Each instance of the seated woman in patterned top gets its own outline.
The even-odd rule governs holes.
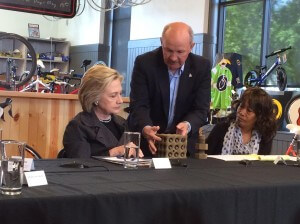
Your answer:
[[[253,87],[247,89],[242,95],[236,106],[237,109],[227,117],[226,121],[216,124],[206,141],[208,144],[208,154],[212,155],[216,155],[220,154],[224,155],[229,154],[260,154],[265,155],[270,154],[272,146],[272,140],[276,133],[277,128],[277,124],[273,110],[273,105],[271,97],[262,89],[258,87]]]

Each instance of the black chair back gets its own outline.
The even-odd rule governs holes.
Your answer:
[[[64,148],[60,150],[57,156],[57,158],[68,158],[66,156],[66,152]]]

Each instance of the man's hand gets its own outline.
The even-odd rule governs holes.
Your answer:
[[[176,129],[176,134],[181,134],[179,135],[186,136],[188,133],[190,124],[188,122],[184,121],[185,122],[179,122],[181,123],[177,124]]]
[[[157,131],[161,128],[158,126],[145,126],[143,129],[142,133],[145,138],[146,138],[148,142],[149,148],[152,154],[155,154],[157,150],[157,148],[155,146],[155,141],[161,141],[161,138],[157,136],[156,135]]]

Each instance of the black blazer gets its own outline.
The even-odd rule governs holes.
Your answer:
[[[64,148],[66,152],[66,157],[71,158],[88,158],[92,156],[107,156],[109,155],[108,151],[112,148],[119,146],[123,144],[122,139],[117,139],[109,129],[101,122],[99,120],[94,112],[89,113],[87,112],[80,112],[71,120],[67,126],[64,134],[63,141]],[[126,120],[119,116],[113,114],[112,119],[122,134],[126,128]]]
[[[207,154],[212,155],[220,155],[222,152],[224,138],[227,132],[230,125],[230,123],[226,121],[216,124],[213,128],[206,140],[206,142],[208,145],[208,149]],[[264,137],[262,136],[261,142],[260,142],[258,154],[263,155],[269,155],[271,151],[272,145],[272,140],[268,141],[265,141]]]
[[[132,74],[130,100],[130,112],[128,120],[130,129],[136,131],[141,132],[146,125],[155,126],[160,126],[159,133],[165,133],[168,120],[170,90],[168,69],[163,60],[162,48],[160,47],[152,51],[141,55],[136,58]],[[188,146],[189,152],[193,154],[198,134],[198,129],[206,123],[210,100],[211,70],[210,62],[206,59],[200,56],[190,53],[185,63],[183,74],[181,74],[176,101],[174,118],[170,133],[175,133],[176,129],[176,125],[182,121],[188,121],[191,125],[191,132],[189,133]],[[142,142],[141,147],[146,155],[150,155],[149,151],[144,149],[146,147]]]

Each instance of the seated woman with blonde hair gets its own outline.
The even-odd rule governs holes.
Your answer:
[[[77,114],[69,123],[66,128],[63,139],[63,143],[66,155],[69,158],[87,158],[93,156],[113,156],[124,155],[125,149],[122,140],[122,136],[127,127],[125,119],[117,115],[121,109],[122,101],[122,88],[121,84],[123,77],[115,70],[102,65],[95,65],[87,70],[82,80],[78,97],[83,110],[83,111]],[[143,157],[141,149],[138,156]]]
[[[237,107],[236,111],[229,115],[226,121],[221,123],[216,124],[206,141],[208,144],[208,154],[214,155],[223,154],[223,155],[230,154],[260,154],[265,155],[270,154],[272,146],[272,140],[276,133],[277,128],[277,124],[273,110],[273,105],[271,97],[262,89],[258,87],[253,87],[247,89],[242,95],[236,106]]]

